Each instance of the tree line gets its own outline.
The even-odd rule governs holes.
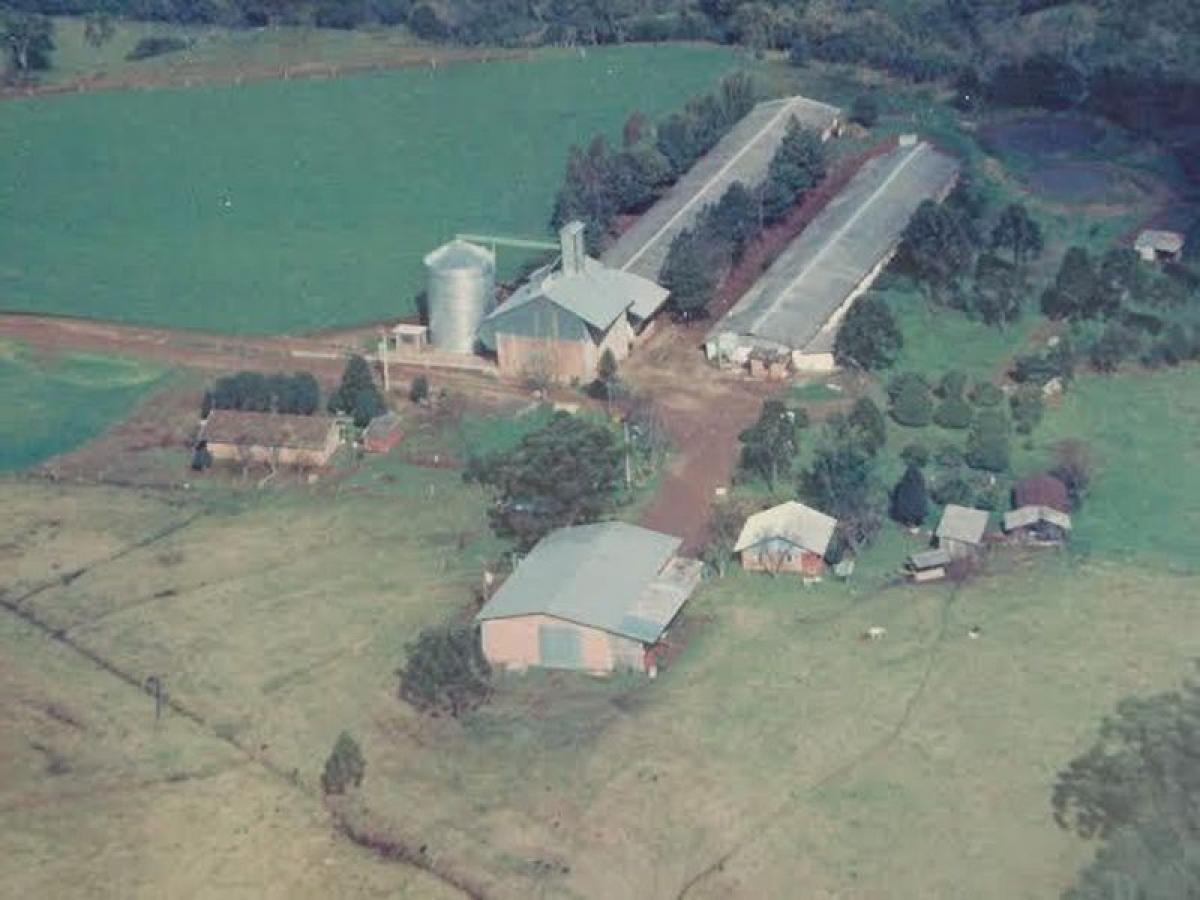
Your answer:
[[[556,195],[550,224],[556,230],[573,219],[584,222],[590,252],[598,252],[612,233],[619,215],[642,212],[743,118],[756,103],[756,89],[751,79],[740,72],[724,78],[717,91],[691,99],[681,111],[673,112],[655,123],[640,113],[633,113],[623,126],[621,150],[612,149],[604,135],[596,135],[585,149],[575,145],[569,152],[562,185]]]

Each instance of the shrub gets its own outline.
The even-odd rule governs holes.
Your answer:
[[[207,441],[202,440],[197,443],[195,447],[191,464],[192,471],[202,472],[212,466],[213,462],[213,456],[207,446]]]
[[[1030,434],[1041,421],[1044,410],[1044,403],[1041,390],[1033,385],[1020,385],[1010,398],[1010,406],[1015,427],[1017,432],[1024,435]]]
[[[356,741],[346,732],[342,732],[337,739],[330,755],[326,761],[321,777],[322,790],[326,794],[343,794],[350,786],[357,787],[361,785],[365,772],[365,761],[360,748]]]
[[[971,487],[963,477],[956,473],[952,473],[937,480],[932,490],[932,495],[936,502],[942,505],[952,504],[967,505],[971,502],[973,495]]]
[[[191,43],[188,39],[172,36],[148,36],[140,39],[125,58],[130,61],[137,61],[184,50],[190,47]]]
[[[891,413],[894,420],[900,424],[911,427],[926,427],[932,419],[933,403],[930,391],[923,379],[910,378],[904,380],[900,389],[893,399]]]
[[[973,385],[970,395],[970,399],[976,406],[988,408],[998,406],[1003,403],[1004,397],[1003,391],[998,387],[990,382],[977,382]]]
[[[872,455],[876,453],[886,444],[887,431],[885,419],[878,407],[869,397],[862,397],[856,401],[848,417],[848,422],[857,429],[861,436],[864,445]]]
[[[963,450],[958,445],[948,442],[944,442],[939,445],[935,451],[934,455],[934,459],[937,464],[942,467],[951,469],[961,467],[965,462]]]
[[[962,396],[967,384],[967,376],[959,370],[949,370],[943,376],[937,389],[938,395],[944,399]]]
[[[455,719],[487,702],[491,693],[491,669],[482,652],[478,632],[472,626],[426,628],[407,648],[408,656],[405,667],[398,671],[400,681],[399,696],[419,710],[434,716],[447,713]]]
[[[941,427],[948,429],[965,429],[971,424],[973,413],[971,406],[961,395],[953,395],[948,397],[939,404],[933,415],[934,422]]]
[[[1085,443],[1076,439],[1068,439],[1058,443],[1054,449],[1055,464],[1049,472],[1066,486],[1072,509],[1076,509],[1081,505],[1090,484],[1094,467],[1090,451]]]
[[[1009,435],[1010,426],[1007,418],[1001,410],[993,408],[979,410],[968,436],[966,454],[966,463],[973,468],[993,472],[1001,472],[1008,469],[1010,456]]]
[[[1016,357],[1012,373],[1013,379],[1020,383],[1031,383],[1043,385],[1055,378],[1067,381],[1073,377],[1075,358],[1073,349],[1068,339],[1062,338],[1058,345],[1041,354],[1030,354]]]
[[[430,384],[427,376],[421,374],[414,377],[409,390],[409,398],[412,403],[422,403],[428,398],[430,391]]]

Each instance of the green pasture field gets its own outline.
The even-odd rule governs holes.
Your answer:
[[[3,730],[19,765],[2,786],[5,802],[35,809],[35,827],[0,829],[4,878],[33,890],[66,878],[112,877],[125,887],[190,889],[192,878],[219,876],[255,894],[285,871],[314,878],[297,896],[380,882],[379,863],[320,836],[323,816],[315,795],[298,795],[229,753],[221,734],[252,748],[311,792],[336,733],[349,728],[365,748],[367,779],[349,814],[395,837],[424,845],[438,864],[498,897],[614,895],[672,897],[695,875],[726,859],[687,896],[778,895],[803,882],[808,896],[1055,896],[1090,850],[1052,825],[1048,800],[1054,771],[1087,742],[1101,716],[1119,697],[1170,687],[1186,669],[1195,582],[1149,562],[1048,552],[994,553],[983,576],[960,588],[895,586],[896,565],[918,540],[889,527],[850,581],[805,588],[794,579],[737,573],[700,589],[675,634],[683,653],[656,681],[546,673],[502,677],[494,702],[462,724],[422,718],[396,699],[394,670],[420,626],[466,616],[482,568],[501,549],[486,529],[486,496],[451,472],[412,468],[389,458],[370,462],[349,482],[281,491],[193,496],[8,482],[0,553],[20,561],[5,598],[55,580],[22,607],[78,644],[132,672],[161,674],[175,699],[204,717],[208,732],[170,715],[156,726],[148,699],[71,657],[46,670],[47,638],[23,626],[0,626],[0,688],[12,727]],[[182,842],[179,816],[212,815],[221,839]],[[158,807],[163,830],[108,828],[113,809],[131,820]],[[36,710],[52,703],[84,723],[84,732]],[[889,629],[883,643],[861,643],[859,633],[875,624]],[[400,868],[395,875],[417,897],[425,881]],[[129,780],[147,784],[145,796],[119,789]],[[89,854],[62,852],[80,840],[89,840]],[[86,572],[65,585],[57,575],[81,568]],[[120,869],[134,851],[147,865]],[[1161,510],[1164,522],[1176,521],[1179,506]]]
[[[158,365],[130,357],[85,353],[69,353],[46,357],[15,341],[0,340],[0,394],[5,401],[0,411],[0,471],[24,468],[88,441],[129,412],[149,391],[163,384],[167,373]]]
[[[619,141],[620,126],[633,110],[658,116],[710,87],[738,62],[731,50],[709,46],[680,45],[538,51],[519,61],[456,64],[316,80],[268,81],[237,86],[59,95],[6,101],[0,119],[0,181],[5,214],[0,219],[0,307],[244,333],[296,332],[406,315],[423,285],[422,256],[458,231],[543,236],[569,147],[602,132]],[[514,273],[523,257],[502,251],[502,273]]]

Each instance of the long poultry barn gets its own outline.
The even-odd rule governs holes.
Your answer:
[[[710,359],[744,365],[757,352],[790,359],[792,369],[828,372],[835,368],[833,346],[839,324],[855,298],[867,290],[892,257],[911,216],[925,199],[943,200],[956,183],[960,169],[959,162],[924,142],[903,142],[900,146],[866,163],[839,194],[782,253],[759,280],[717,324],[706,337],[705,350]]]
[[[727,189],[737,181],[751,187],[762,181],[792,119],[828,139],[837,130],[841,113],[837,107],[798,96],[758,104],[615,242],[600,258],[606,266],[657,281],[673,240],[679,233],[692,226],[706,207],[719,201]]]

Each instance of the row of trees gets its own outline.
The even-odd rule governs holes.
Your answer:
[[[736,124],[754,106],[755,89],[750,77],[737,72],[723,80],[718,91],[690,100],[683,110],[669,115],[656,124],[640,113],[633,114],[624,125],[621,150],[615,152],[602,135],[595,136],[586,149],[575,145],[569,152],[563,183],[557,193],[550,224],[556,229],[575,218],[586,223],[589,250],[597,253],[612,231],[618,215],[642,211]]]
[[[268,374],[250,371],[241,371],[218,379],[203,396],[201,414],[206,417],[212,409],[276,413],[296,415],[313,415],[320,407],[321,396],[319,382],[310,372]],[[348,360],[339,384],[328,400],[327,407],[330,413],[350,415],[357,426],[364,427],[375,417],[386,412],[386,403],[376,383],[369,364],[361,355],[354,355]]]
[[[320,407],[320,388],[316,378],[309,372],[296,372],[292,374],[268,374],[251,371],[242,371],[231,375],[219,377],[203,397],[201,415],[206,418],[212,409],[280,413],[296,415],[313,415]]]
[[[826,152],[820,136],[792,119],[761,183],[751,188],[740,182],[733,183],[717,202],[705,208],[693,226],[680,232],[673,241],[662,269],[661,283],[670,290],[672,308],[676,316],[685,320],[703,318],[729,268],[740,260],[746,247],[765,228],[783,219],[794,205],[824,178],[826,173]]]

